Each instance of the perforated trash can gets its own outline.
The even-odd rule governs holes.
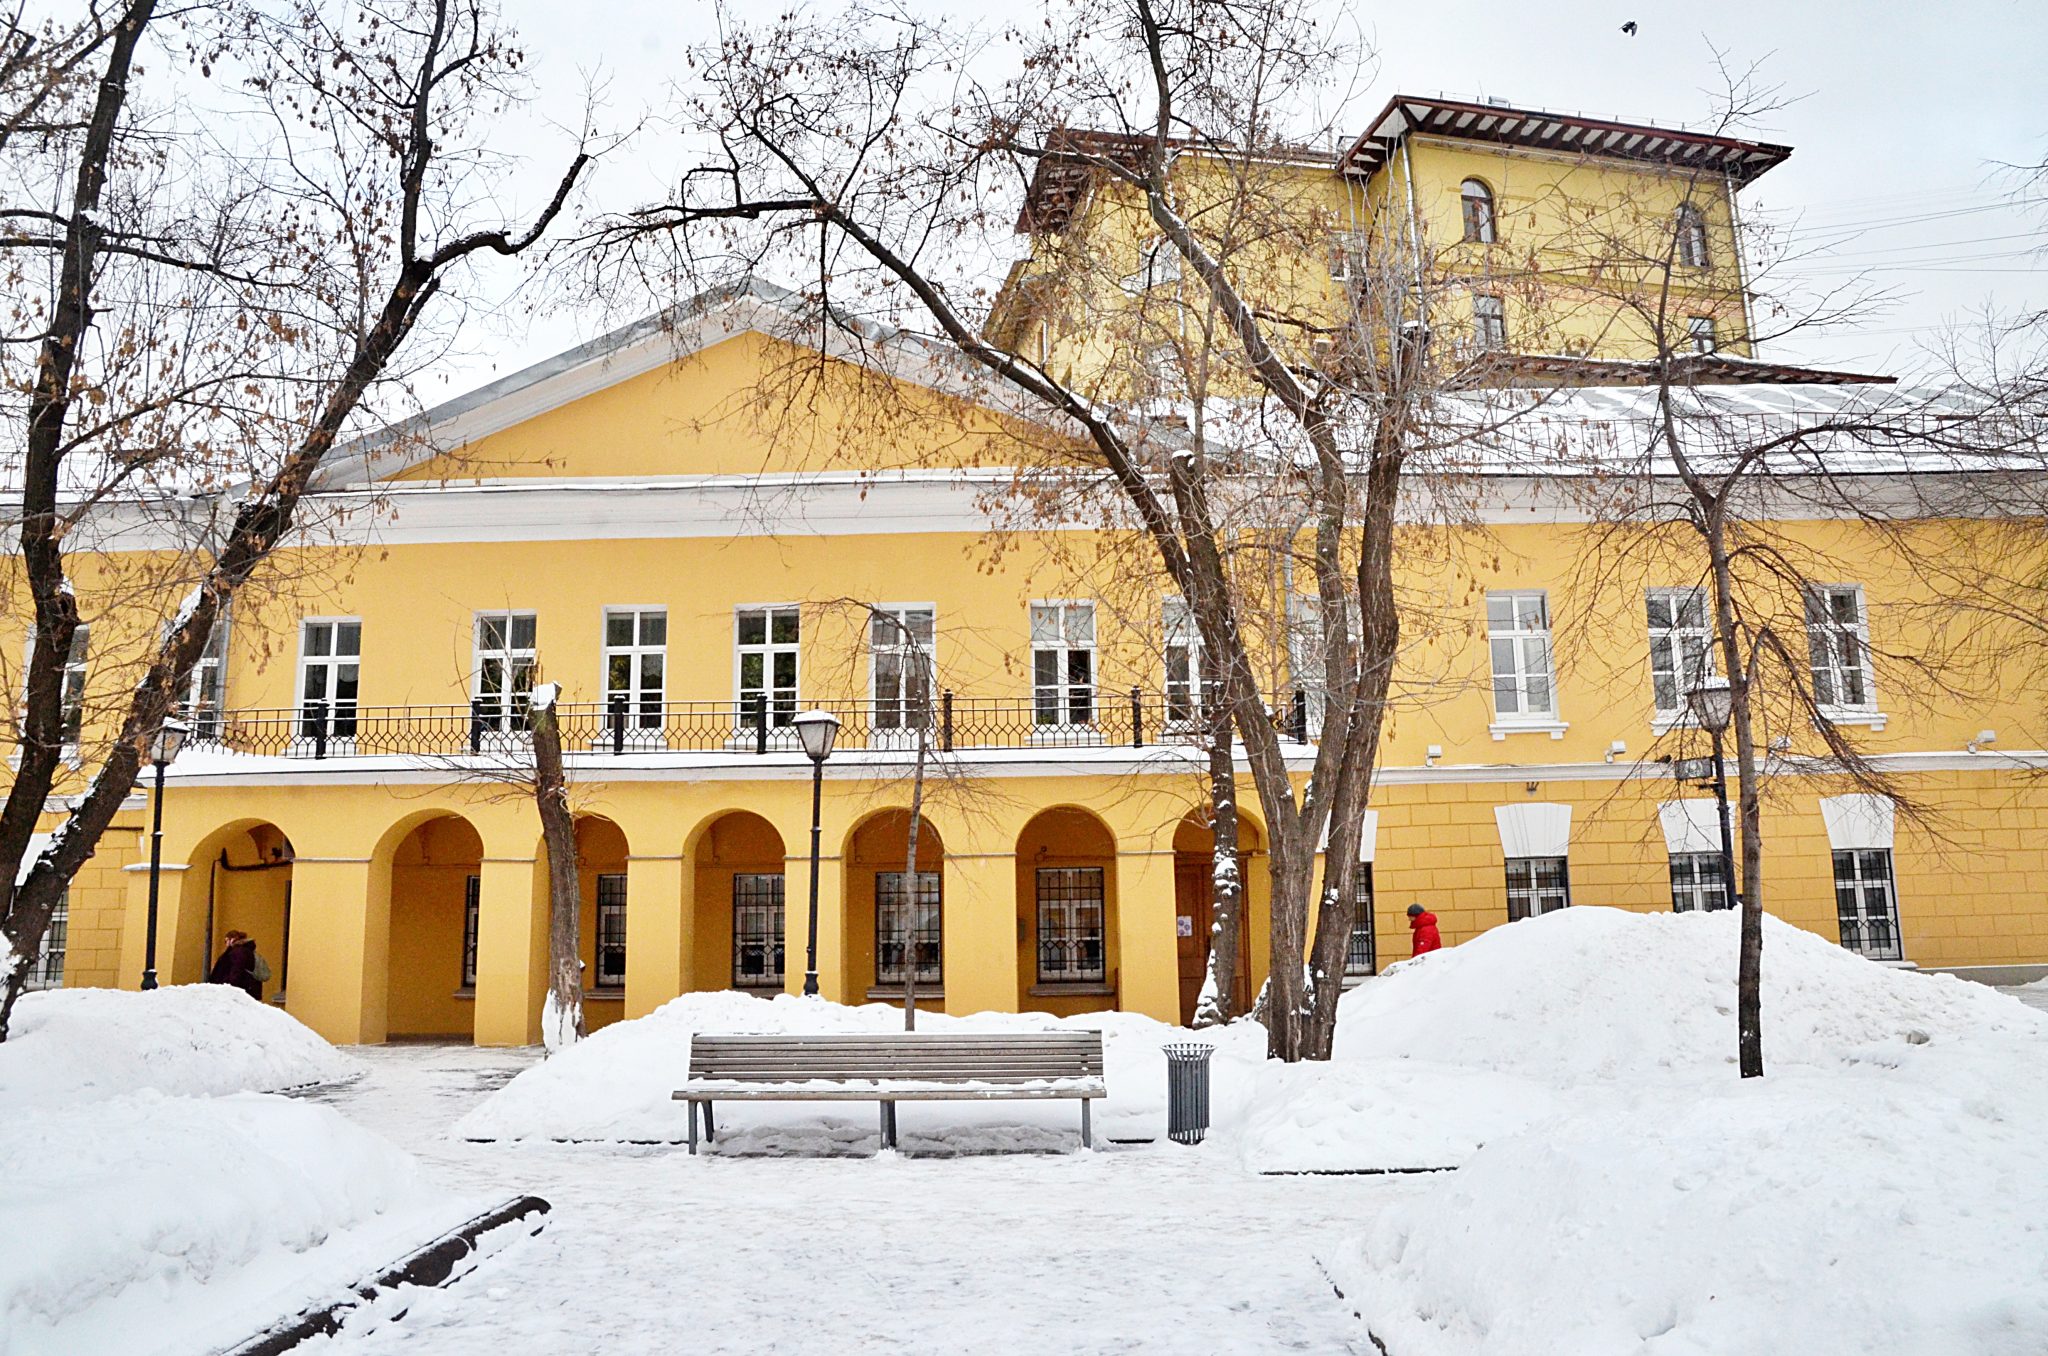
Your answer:
[[[1167,1059],[1168,1099],[1168,1133],[1171,1141],[1195,1145],[1204,1139],[1210,1120],[1210,1061],[1215,1049],[1212,1045],[1196,1043],[1177,1043],[1163,1046]]]

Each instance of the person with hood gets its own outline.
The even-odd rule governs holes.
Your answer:
[[[1408,906],[1407,915],[1412,932],[1412,956],[1418,956],[1440,949],[1442,945],[1437,918],[1432,912],[1426,911],[1420,903]]]
[[[226,935],[224,948],[208,975],[207,982],[238,987],[255,999],[261,1002],[263,977],[267,977],[268,968],[257,954],[255,941],[239,930],[230,930]]]

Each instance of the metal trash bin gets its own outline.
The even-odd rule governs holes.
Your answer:
[[[1210,1061],[1215,1049],[1212,1045],[1199,1043],[1177,1043],[1163,1046],[1167,1059],[1168,1101],[1168,1134],[1172,1141],[1185,1144],[1201,1143],[1210,1124]]]

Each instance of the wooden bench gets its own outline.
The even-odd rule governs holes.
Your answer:
[[[1092,1147],[1090,1100],[1105,1096],[1102,1034],[1097,1030],[1001,1033],[908,1033],[804,1035],[696,1035],[692,1037],[688,1080],[671,1098],[688,1104],[690,1153],[697,1153],[697,1112],[701,1106],[706,1140],[714,1139],[714,1101],[878,1101],[883,1147],[896,1147],[896,1101],[1078,1098],[1080,1102],[1083,1147]]]

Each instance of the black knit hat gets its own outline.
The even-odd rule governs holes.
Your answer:
[[[1419,916],[1425,912],[1423,906],[1417,902],[1409,906],[1407,910],[1407,916],[1411,918]]]

